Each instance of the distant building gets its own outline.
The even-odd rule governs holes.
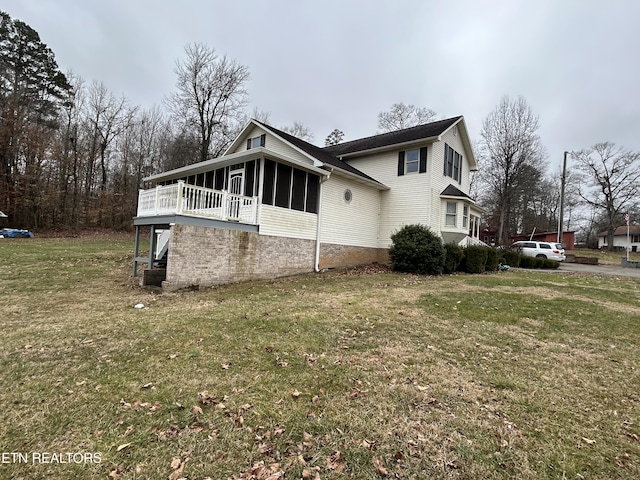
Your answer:
[[[634,252],[640,251],[640,225],[633,225],[629,226],[629,238],[627,238],[627,226],[623,225],[615,229],[613,240],[613,247],[625,249],[629,246],[631,251]],[[598,248],[608,248],[608,231],[603,231],[598,233]]]
[[[530,234],[524,234],[511,237],[511,241],[513,242],[525,240],[529,240],[547,242],[557,242],[558,238],[558,234],[557,230],[552,232],[537,232],[532,235]],[[574,249],[575,241],[575,231],[565,231],[562,235],[562,242],[566,250],[570,250]]]

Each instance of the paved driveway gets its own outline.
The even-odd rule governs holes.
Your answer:
[[[562,262],[558,271],[596,274],[624,277],[640,278],[640,268],[626,268],[619,265],[590,265],[574,263],[570,263]]]

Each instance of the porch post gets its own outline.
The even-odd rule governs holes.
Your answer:
[[[153,263],[156,246],[156,230],[155,225],[151,225],[150,232],[150,244],[149,249],[148,270],[151,270],[153,266]]]
[[[265,157],[259,159],[260,166],[259,170],[258,187],[258,195],[256,198],[257,202],[256,207],[256,216],[255,218],[256,224],[260,225],[261,221],[262,200],[263,196],[264,172]]]
[[[134,250],[133,272],[133,277],[136,277],[137,273],[137,260],[139,249],[139,239],[140,229],[139,225],[136,225],[135,233]]]

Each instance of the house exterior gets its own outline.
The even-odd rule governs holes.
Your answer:
[[[629,249],[629,251],[634,252],[640,251],[640,225],[630,225],[627,230],[626,224],[615,229],[613,239],[613,247],[615,248],[624,250]],[[604,249],[608,248],[608,244],[607,231],[598,232],[598,249]]]
[[[156,187],[139,193],[138,213],[134,219],[136,242],[134,258],[134,276],[141,261],[152,267],[159,260],[166,261],[166,276],[162,284],[167,289],[282,276],[344,266],[386,261],[392,234],[404,225],[418,223],[427,225],[445,241],[465,245],[479,242],[481,210],[469,195],[470,173],[477,169],[463,116],[459,116],[406,129],[321,148],[256,120],[251,120],[221,157],[147,177]],[[149,257],[138,257],[140,227],[151,227]]]

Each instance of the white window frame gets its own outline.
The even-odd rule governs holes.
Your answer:
[[[420,167],[420,149],[415,149],[411,150],[407,150],[405,153],[405,174],[415,173],[419,173]],[[415,154],[415,159],[409,160],[409,156]]]
[[[463,222],[463,228],[468,228],[469,212],[469,206],[465,204],[464,206],[463,204],[463,218],[462,216]]]
[[[457,227],[457,202],[453,201],[446,201],[445,218],[445,227]],[[450,212],[450,206],[453,206],[453,212]]]

